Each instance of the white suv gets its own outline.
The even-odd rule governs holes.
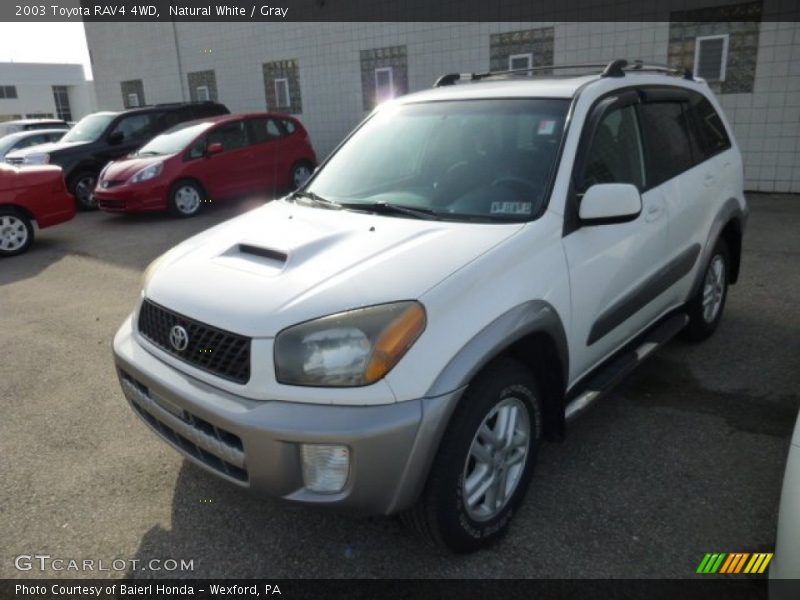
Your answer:
[[[371,513],[400,513],[423,535],[458,552],[476,551],[504,533],[529,484],[540,443],[564,438],[565,423],[680,329],[695,341],[711,335],[721,319],[728,285],[737,280],[746,214],[741,157],[728,125],[707,85],[685,72],[618,60],[592,75],[519,77],[514,74],[445,75],[433,89],[384,104],[364,121],[335,151],[300,191],[192,237],[164,254],[147,269],[139,303],[113,340],[121,385],[134,411],[168,442],[199,465],[233,483],[262,494],[310,504],[340,506]]]

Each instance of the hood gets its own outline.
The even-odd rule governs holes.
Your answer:
[[[272,337],[287,326],[336,312],[393,301],[416,299],[454,272],[522,229],[524,224],[486,224],[431,221],[301,206],[283,201],[276,201],[193,237],[169,251],[158,264],[146,285],[145,295],[153,301],[179,313],[226,330],[253,337]]]
[[[157,156],[150,156],[134,158],[125,158],[109,163],[102,173],[101,181],[126,181],[131,177],[141,170],[153,164],[163,162],[171,157],[171,155],[161,155]]]
[[[50,165],[46,165],[25,167],[20,169],[0,164],[0,191],[5,191],[20,188],[27,188],[39,184],[46,183],[50,181],[58,183],[62,178],[62,171],[60,167]]]
[[[14,151],[6,155],[6,158],[17,157],[23,157],[30,154],[39,154],[44,153],[51,154],[59,151],[82,147],[92,142],[49,142]]]

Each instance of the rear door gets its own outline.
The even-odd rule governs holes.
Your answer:
[[[261,190],[273,190],[284,183],[282,176],[288,167],[284,164],[287,159],[284,147],[283,133],[275,118],[268,117],[248,118],[247,123],[250,145],[246,154],[248,178],[247,183],[252,191]]]
[[[675,279],[670,290],[671,302],[678,303],[684,299],[691,283],[690,274],[696,265],[710,225],[709,219],[716,204],[715,199],[719,193],[718,187],[723,166],[712,160],[700,160],[699,142],[687,90],[675,88],[651,89],[644,90],[640,109],[647,155],[648,177],[650,184],[663,192],[669,215],[669,223],[666,254]]]
[[[665,303],[658,290],[664,265],[667,240],[667,211],[662,191],[648,186],[643,143],[638,115],[639,95],[629,89],[603,98],[594,105],[584,126],[573,176],[573,186],[566,219],[563,245],[569,267],[572,303],[572,321],[569,330],[571,352],[570,379],[578,378],[641,330],[664,310]],[[593,185],[604,183],[630,183],[642,192],[642,212],[635,218],[626,222],[589,225],[579,223],[577,217],[581,196]]]

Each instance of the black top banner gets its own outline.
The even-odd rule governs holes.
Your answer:
[[[225,1],[153,0],[126,1],[112,0],[4,0],[0,5],[0,21],[14,22],[77,21],[132,22],[186,21],[337,22],[423,22],[560,21],[661,21],[680,20],[680,14],[691,15],[693,21],[800,21],[800,3],[795,0],[758,0],[746,2],[711,0],[396,0],[229,0]]]

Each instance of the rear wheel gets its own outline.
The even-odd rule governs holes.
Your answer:
[[[190,217],[196,215],[200,210],[205,193],[201,186],[197,182],[189,180],[184,180],[176,183],[172,188],[170,193],[169,208],[171,213],[180,217]]]
[[[0,257],[7,257],[17,255],[26,251],[32,243],[34,238],[34,230],[30,218],[21,212],[9,207],[0,207]]]
[[[93,210],[97,208],[97,203],[94,195],[94,191],[97,181],[97,175],[89,171],[80,171],[71,177],[69,181],[69,191],[75,198],[78,208],[84,210]]]
[[[727,295],[729,267],[730,263],[728,250],[725,241],[721,239],[716,243],[706,267],[701,285],[694,297],[687,303],[687,311],[690,318],[689,323],[684,330],[684,337],[692,341],[701,341],[712,335],[718,326],[722,316]]]
[[[293,165],[290,176],[289,186],[291,190],[295,190],[305,183],[312,174],[313,172],[313,165],[306,161],[301,161]]]
[[[426,539],[458,553],[472,552],[491,545],[502,537],[524,496],[531,478],[541,431],[541,397],[536,381],[525,367],[512,359],[499,359],[482,371],[468,387],[443,438],[423,493],[416,506],[402,516],[405,523]]]

